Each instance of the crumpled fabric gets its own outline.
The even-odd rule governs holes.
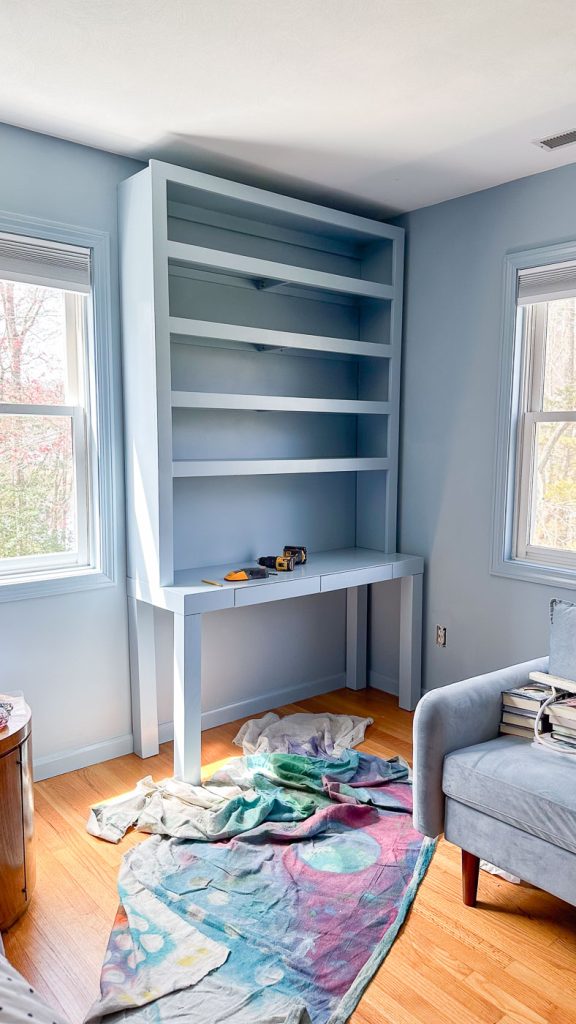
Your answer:
[[[130,1008],[148,1005],[160,997],[195,985],[210,972],[221,966],[228,958],[230,950],[227,944],[204,935],[189,921],[183,918],[158,898],[151,889],[143,885],[131,867],[130,858],[125,858],[121,867],[118,885],[120,905],[109,941],[100,979],[101,996],[86,1019],[90,1020],[94,1012],[98,1019],[118,1009],[119,1002]]]
[[[350,786],[374,787],[374,800],[378,799],[383,780],[366,756],[351,750],[342,759],[316,758],[307,760],[299,755],[261,754],[232,759],[203,785],[197,786],[170,778],[155,784],[150,776],[140,781],[134,790],[119,797],[92,806],[86,828],[91,835],[117,844],[129,829],[178,838],[214,842],[232,838],[267,821],[300,821],[312,815],[322,801],[356,799]],[[386,782],[407,776],[407,766],[397,758],[386,762]],[[368,803],[368,794],[362,794]]]
[[[235,818],[236,836],[223,843],[157,836],[131,849],[124,859],[119,879],[120,911],[111,934],[101,980],[101,996],[87,1020],[109,1024],[249,1024],[345,1024],[361,994],[392,945],[436,845],[416,832],[412,824],[412,796],[408,767],[399,757],[387,761],[349,749],[341,760],[278,753],[253,755],[233,762],[229,773],[218,772],[205,786],[213,791],[217,783],[235,781],[268,808],[268,817],[252,828],[252,809]],[[198,944],[195,928],[206,942]]]
[[[243,754],[280,752],[297,754],[314,757],[339,757],[344,751],[355,747],[364,740],[366,728],[373,723],[373,719],[347,715],[298,713],[281,717],[271,712],[261,718],[248,721],[241,728],[233,741],[236,746],[242,747]]]

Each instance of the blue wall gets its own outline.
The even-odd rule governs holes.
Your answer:
[[[138,171],[143,165],[114,155],[0,124],[0,210],[107,231],[111,239],[112,340],[115,381],[115,517],[118,575],[115,587],[36,599],[0,602],[0,691],[23,690],[33,709],[36,778],[40,778],[131,751],[132,745],[126,603],[121,367],[118,295],[117,224],[117,184]],[[344,684],[345,597],[342,592],[211,616],[205,627],[203,705],[211,724],[221,719],[221,709],[244,701],[229,717],[248,714],[306,693],[325,691]],[[159,613],[158,664],[160,670],[159,709],[162,739],[172,734],[172,689],[171,622]],[[292,657],[278,661],[277,655],[286,634],[300,638]]]
[[[507,252],[576,238],[576,164],[408,214],[399,221],[408,231],[400,501],[400,542],[402,550],[424,555],[427,561],[424,640],[424,685],[429,688],[548,652],[548,602],[560,589],[492,576],[489,571],[496,440],[496,418],[500,365],[503,258]],[[435,647],[434,624],[448,625],[446,649]]]
[[[428,563],[425,638],[425,684],[429,687],[543,653],[547,648],[547,604],[556,589],[494,577],[489,574],[490,533],[495,455],[495,420],[499,371],[502,259],[507,251],[576,238],[576,165],[409,214],[403,221],[408,230],[407,293],[401,476],[400,541],[403,550],[424,554]],[[130,749],[131,733],[124,579],[120,573],[116,588],[0,604],[0,690],[23,688],[34,707],[35,749],[45,775]],[[226,612],[214,617],[207,632],[204,708],[210,712],[241,699],[257,703],[262,694],[292,686],[341,685],[344,665],[343,595],[332,595],[332,600],[314,597],[232,617]],[[116,194],[118,182],[140,168],[133,161],[0,124],[0,206],[3,210],[110,231],[112,244],[113,354],[116,373],[117,477],[116,516],[119,563],[124,557],[120,368],[118,310]],[[371,674],[373,683],[393,690],[397,671],[397,597],[392,588],[375,588],[372,612]],[[288,613],[293,631],[309,636],[300,658],[288,674],[274,667],[276,638],[284,630]],[[170,733],[171,679],[163,679],[158,707],[165,737]],[[444,651],[434,647],[433,628],[436,622],[448,625],[448,646]],[[169,658],[169,628],[163,623],[159,661]],[[238,649],[234,668],[223,655],[232,638]]]
[[[113,587],[55,596],[0,603],[0,691],[23,690],[33,709],[34,752],[38,778],[122,753],[132,748],[125,590],[121,372],[118,299],[117,238],[117,183],[141,167],[133,161],[0,124],[0,208],[7,212],[107,231],[111,236],[112,349],[114,377],[115,465],[115,517],[118,578]]]

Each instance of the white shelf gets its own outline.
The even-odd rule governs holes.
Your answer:
[[[182,338],[227,342],[259,348],[282,349],[290,349],[364,357],[379,358],[390,358],[392,351],[390,344],[381,344],[333,337],[241,326],[189,318],[169,317],[170,335]]]
[[[286,396],[176,391],[172,391],[171,396],[172,409],[219,409],[249,411],[280,411],[313,413],[387,415],[390,410],[390,404],[386,402],[296,397]]]
[[[172,462],[172,474],[174,478],[259,475],[377,471],[387,470],[391,464],[389,458],[372,458],[352,457],[350,458],[296,459],[209,460],[180,460]]]
[[[247,277],[260,282],[273,281],[340,293],[352,296],[384,300],[392,300],[395,295],[394,287],[358,278],[348,277],[301,267],[180,242],[168,241],[167,246],[168,259],[209,269]]]

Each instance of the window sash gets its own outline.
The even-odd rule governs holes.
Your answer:
[[[24,576],[41,577],[49,573],[53,576],[63,569],[95,569],[99,568],[100,554],[98,525],[99,519],[99,501],[97,467],[97,440],[95,426],[91,426],[95,411],[91,343],[85,299],[83,295],[67,291],[65,295],[66,333],[66,377],[65,386],[66,404],[0,403],[0,415],[69,417],[72,437],[72,455],[74,471],[76,547],[74,551],[9,558],[0,558],[0,583]]]
[[[91,529],[88,452],[85,408],[78,406],[35,405],[12,403],[0,403],[0,417],[5,416],[63,417],[69,419],[72,436],[72,455],[74,470],[76,533],[76,548],[69,552],[58,552],[17,557],[0,558],[0,580],[15,575],[33,570],[39,572],[73,566],[86,567],[91,564]]]
[[[542,411],[546,349],[547,305],[543,302],[518,309],[518,316],[522,316],[522,366],[520,386],[520,404],[517,427],[517,451],[515,481],[515,511],[513,527],[513,555],[516,559],[544,566],[554,566],[576,570],[576,552],[534,545],[530,543],[530,534],[533,520],[535,497],[534,481],[536,448],[536,432],[538,423],[576,422],[576,410],[558,410]]]

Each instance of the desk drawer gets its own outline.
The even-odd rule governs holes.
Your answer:
[[[246,606],[319,593],[320,589],[319,576],[308,579],[287,580],[281,582],[254,584],[235,589],[235,607]]]
[[[321,580],[321,590],[324,592],[370,584],[392,579],[393,573],[393,566],[390,564],[322,575]]]

